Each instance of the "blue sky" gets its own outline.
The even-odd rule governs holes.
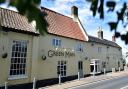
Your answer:
[[[116,14],[108,13],[107,14],[107,9],[109,8],[105,7],[104,6],[105,10],[105,19],[103,20],[99,19],[99,15],[96,15],[96,17],[94,17],[93,18],[92,13],[89,8],[90,8],[90,3],[85,0],[41,0],[41,6],[45,7],[60,13],[70,17],[71,13],[71,7],[75,5],[76,6],[78,7],[79,15],[79,17],[85,29],[88,34],[93,36],[97,36],[97,30],[99,26],[103,28],[104,34],[104,38],[110,40],[112,40],[112,38],[111,38],[114,33],[115,32],[111,32],[109,27],[107,23],[109,21],[114,21],[112,20],[116,21]],[[126,48],[128,48],[128,45],[125,45],[124,42],[119,39],[116,40],[116,41],[121,47],[122,45],[123,51],[124,52],[128,51]],[[120,9],[124,1],[126,1],[128,4],[128,0],[114,0],[116,1],[118,5],[116,7],[114,12],[115,12]],[[128,27],[124,28],[123,29],[121,24],[119,24],[118,29],[121,33],[125,32],[127,30],[128,32]],[[11,7],[9,7],[9,9],[16,10],[15,8]],[[4,3],[3,5],[0,6],[6,8],[7,8]],[[108,0],[104,0],[106,1]]]
[[[112,35],[115,33],[111,31],[110,30],[110,29],[107,23],[110,21],[116,21],[116,14],[114,13],[115,14],[109,13],[107,12],[108,8],[106,7],[104,7],[105,11],[105,19],[103,20],[99,19],[99,15],[95,15],[97,16],[95,17],[92,16],[92,12],[90,10],[90,6],[91,4],[85,0],[42,0],[41,2],[41,6],[48,8],[55,11],[63,14],[69,16],[71,15],[71,7],[75,5],[76,6],[78,7],[79,17],[85,29],[88,34],[93,36],[97,36],[97,31],[99,30],[97,30],[99,26],[103,28],[104,34],[104,38],[110,40],[112,40]],[[123,51],[124,52],[128,51],[126,48],[128,48],[128,44],[127,46],[119,39],[121,38],[117,39],[116,40],[116,41],[121,47],[122,45]],[[115,0],[117,4],[117,5],[114,12],[115,12],[121,8],[123,3],[125,0]],[[121,33],[125,32],[128,28],[127,26],[127,28],[123,28],[121,24],[122,23],[121,21],[118,27],[118,31],[122,32]],[[128,1],[126,0],[126,1],[128,4]],[[107,0],[105,0],[106,3]]]

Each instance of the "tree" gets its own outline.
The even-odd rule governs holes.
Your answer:
[[[41,1],[42,0],[9,0],[9,5],[14,6],[16,7],[20,14],[21,14],[27,17],[29,22],[33,21],[34,19],[36,22],[36,29],[42,34],[46,32],[47,30],[48,24],[46,20],[45,21],[45,16],[47,15],[46,13],[42,13],[39,8],[40,7],[38,7]],[[128,25],[128,11],[127,4],[125,1],[124,3],[121,10],[120,10],[116,12],[117,16],[117,20],[116,22],[112,21],[113,22],[108,22],[109,27],[110,25],[110,30],[113,31],[114,29],[115,33],[115,37],[119,37],[124,41],[125,41],[126,44],[128,44],[128,30],[125,34],[121,34],[121,33],[117,31],[117,27],[119,22],[120,21],[124,22],[121,24],[125,27],[124,28]],[[93,13],[93,17],[94,16],[99,13],[100,17],[100,19],[104,19],[105,18],[104,15],[104,0],[85,0],[91,3],[90,9]],[[113,12],[116,6],[116,2],[112,0],[110,0],[106,2],[106,6],[109,8],[108,11],[109,12]],[[0,0],[0,3],[3,3],[7,0]],[[124,16],[125,16],[127,20],[125,23],[124,20]]]
[[[126,59],[128,56],[128,52],[126,52]]]
[[[118,37],[116,38],[120,37],[121,39],[121,40],[125,41],[125,44],[128,44],[128,30],[125,34],[121,34],[121,33],[117,31],[117,28],[119,21],[122,21],[122,24],[125,29],[128,24],[128,8],[126,1],[125,3],[124,1],[124,3],[121,10],[119,10],[116,12],[117,16],[117,21],[115,22],[116,21],[108,22],[109,27],[110,25],[110,30],[113,31],[114,29],[115,33],[115,37]],[[100,15],[100,19],[104,19],[105,17],[104,16],[104,12],[105,0],[85,0],[91,3],[90,10],[93,12],[93,16],[97,16],[95,15],[98,14]],[[108,12],[110,12],[114,13],[114,10],[117,4],[116,3],[114,0],[108,0],[106,3],[106,7],[108,7]],[[127,20],[125,23],[124,20],[126,19]],[[125,16],[126,18],[124,18]]]
[[[40,4],[41,0],[9,0],[9,4],[7,5],[12,6],[13,6],[17,8],[18,12],[22,15],[26,16],[27,17],[29,22],[35,21],[36,23],[36,29],[40,32],[38,33],[45,34],[47,31],[48,24],[47,21],[45,20],[45,16],[48,15],[46,13],[42,13],[40,9]],[[3,3],[5,3],[6,0],[0,0],[0,4]]]

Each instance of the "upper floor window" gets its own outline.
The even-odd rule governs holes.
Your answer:
[[[102,47],[98,47],[98,53],[101,53],[102,51]]]
[[[61,45],[61,40],[58,38],[54,38],[52,41],[52,45],[55,46],[60,47]]]
[[[84,51],[84,47],[83,44],[79,43],[78,45],[77,43],[76,51],[83,52]]]
[[[109,47],[107,45],[107,53],[109,51]]]

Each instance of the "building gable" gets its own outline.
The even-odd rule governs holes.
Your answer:
[[[86,41],[88,40],[87,36],[85,36],[86,33],[82,31],[81,27],[80,26],[78,21],[74,21],[73,18],[65,16],[61,14],[48,9],[43,7],[41,7],[41,10],[42,12],[47,14],[46,19],[49,25],[48,29],[48,33],[57,35],[61,36],[75,39],[79,40]]]

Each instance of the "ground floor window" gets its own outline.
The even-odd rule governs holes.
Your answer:
[[[12,46],[11,61],[10,72],[10,76],[14,76],[25,75],[26,73],[26,65],[27,51],[27,42],[25,41],[13,41]]]
[[[96,59],[98,60],[91,60],[91,64],[90,65],[91,69],[91,73],[95,73],[93,72],[97,73],[100,73],[101,72],[100,67],[100,60]]]
[[[57,72],[59,76],[60,73],[61,77],[66,77],[66,70],[67,70],[66,66],[67,62],[65,61],[58,61]]]

